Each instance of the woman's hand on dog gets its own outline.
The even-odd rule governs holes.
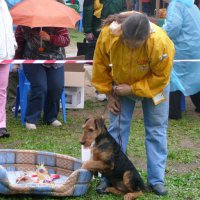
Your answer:
[[[107,103],[108,110],[114,114],[114,115],[118,115],[120,112],[120,104],[119,99],[116,94],[109,93],[111,94],[107,94],[108,104]]]

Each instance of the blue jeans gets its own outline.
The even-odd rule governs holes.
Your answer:
[[[45,67],[40,64],[24,64],[23,66],[24,72],[31,85],[31,89],[29,95],[27,106],[25,121],[29,123],[37,124],[40,118],[42,110],[43,112],[44,110],[44,122],[49,124],[50,123],[57,119],[60,107],[60,100],[64,85],[64,67],[61,67],[56,69],[52,67],[48,68]]]
[[[167,99],[167,100],[155,106],[152,100],[153,99],[145,98],[142,101],[142,105],[144,117],[145,134],[145,140],[147,163],[147,175],[148,173],[147,180],[149,185],[154,185],[158,183],[164,184],[164,178],[167,156],[167,130],[168,124],[169,102],[169,85],[164,89]],[[127,97],[120,97],[121,112],[120,115],[120,126],[119,125],[119,116],[110,113],[110,125],[108,130],[113,137],[115,138],[118,143],[120,143],[119,136],[118,138],[119,133],[118,129],[120,128],[120,131],[122,143],[122,149],[124,153],[126,151],[130,133],[130,127],[133,113],[135,105],[135,101]]]

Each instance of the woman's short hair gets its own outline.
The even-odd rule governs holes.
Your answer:
[[[122,24],[122,28],[123,38],[129,40],[133,39],[134,40],[141,40],[141,41],[145,40],[148,36],[150,32],[150,23],[147,16],[144,14],[136,13],[132,13],[134,14],[131,14],[126,18]]]

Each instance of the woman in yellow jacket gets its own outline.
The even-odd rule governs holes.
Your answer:
[[[94,62],[92,76],[92,83],[99,92],[107,94],[108,98],[108,108],[110,112],[110,121],[109,132],[121,145],[123,151],[125,152],[127,147],[130,130],[130,126],[136,100],[141,100],[144,114],[144,121],[146,136],[145,140],[147,159],[147,182],[154,192],[159,195],[167,195],[167,190],[164,181],[164,175],[167,156],[167,133],[169,105],[169,85],[170,75],[172,67],[174,54],[174,46],[172,42],[168,37],[164,30],[149,22],[148,18],[144,14],[129,12],[113,15],[106,19],[97,42],[94,57]],[[118,137],[119,131],[119,126],[121,137]]]

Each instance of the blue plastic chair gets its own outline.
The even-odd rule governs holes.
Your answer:
[[[28,94],[30,90],[30,83],[27,79],[22,69],[18,69],[19,81],[19,85],[17,87],[16,97],[16,101],[15,108],[14,117],[17,118],[18,114],[18,110],[20,105],[21,111],[21,122],[23,126],[25,123],[25,117],[27,105]],[[62,110],[63,120],[65,124],[66,122],[66,115],[65,94],[65,90],[64,88],[61,97]]]

